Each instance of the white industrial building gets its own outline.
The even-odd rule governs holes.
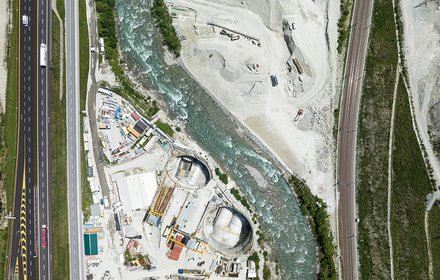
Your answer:
[[[112,175],[112,181],[116,184],[119,196],[120,201],[122,204],[122,208],[126,214],[130,212],[142,209],[146,209],[150,206],[152,202],[158,187],[157,182],[156,175],[154,171],[150,172],[135,174],[126,176],[123,172],[120,172]]]

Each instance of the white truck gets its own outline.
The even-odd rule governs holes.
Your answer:
[[[40,49],[40,66],[42,67],[46,67],[47,65],[47,48],[46,44],[42,43],[41,42]]]

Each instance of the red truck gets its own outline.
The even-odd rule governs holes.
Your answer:
[[[42,226],[41,233],[41,242],[42,248],[46,248],[47,246],[47,227],[44,223]]]

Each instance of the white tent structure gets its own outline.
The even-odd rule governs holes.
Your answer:
[[[232,209],[228,208],[221,208],[221,209],[215,221],[213,226],[213,230],[211,234],[211,238],[218,242],[221,245],[227,248],[231,248],[235,247],[238,243],[240,239],[240,235],[242,231],[243,225],[243,217],[240,213],[236,212],[234,213]]]
[[[128,213],[140,209],[144,209],[148,208],[151,204],[158,187],[157,182],[156,175],[154,171],[152,172],[143,173],[126,176],[122,173],[117,173],[112,175],[112,179],[117,185],[119,196],[124,212]]]

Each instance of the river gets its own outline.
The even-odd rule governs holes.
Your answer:
[[[172,118],[180,119],[186,122],[186,132],[220,164],[246,195],[260,217],[262,229],[267,237],[274,257],[278,260],[282,275],[282,279],[315,279],[316,263],[316,244],[305,219],[302,215],[298,203],[286,181],[279,170],[266,158],[255,152],[248,140],[239,133],[239,129],[233,120],[219,108],[214,100],[179,66],[169,66],[164,63],[162,46],[149,11],[149,0],[117,0],[116,10],[118,21],[119,38],[122,50],[128,65],[136,69],[140,74],[140,81],[150,88],[157,90],[168,107]]]

